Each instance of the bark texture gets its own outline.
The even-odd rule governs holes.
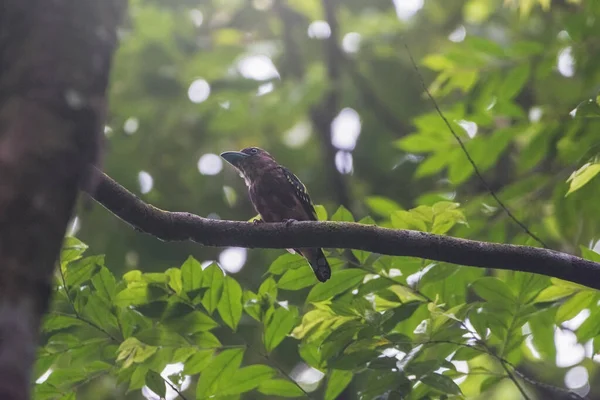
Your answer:
[[[32,380],[31,367],[34,362],[40,321],[48,305],[54,268],[68,222],[71,217],[78,190],[84,185],[87,190],[92,190],[88,165],[97,164],[99,145],[106,107],[105,94],[112,56],[116,43],[116,27],[125,8],[125,0],[1,0],[0,5],[0,400],[28,400]]]

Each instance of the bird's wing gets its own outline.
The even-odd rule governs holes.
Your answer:
[[[312,216],[314,220],[317,220],[317,215],[307,190],[305,186],[296,175],[284,167],[280,167],[290,185],[293,187],[295,196],[298,198],[303,208],[309,216]]]

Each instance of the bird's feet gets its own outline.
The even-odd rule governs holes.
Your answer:
[[[262,219],[258,218],[257,218],[252,221],[254,225],[258,225],[259,224],[264,223],[264,221]]]
[[[285,223],[286,227],[290,227],[293,223],[298,222],[297,220],[293,219],[286,219],[281,222]]]

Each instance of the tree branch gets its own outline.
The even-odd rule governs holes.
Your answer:
[[[359,249],[382,254],[417,257],[469,266],[528,272],[546,275],[570,281],[595,289],[600,289],[600,264],[572,255],[542,248],[482,242],[407,230],[396,230],[355,223],[297,221],[288,227],[282,223],[254,224],[247,222],[208,219],[190,213],[164,211],[146,203],[113,180],[107,175],[96,169],[95,173],[98,184],[94,192],[89,191],[94,199],[115,215],[139,231],[154,236],[163,241],[193,241],[206,246],[231,246],[251,248],[291,248],[318,247],[348,249]]]
[[[477,165],[467,150],[465,145],[460,137],[455,131],[450,123],[441,110],[436,100],[428,89],[408,46],[405,42],[404,46],[409,56],[411,63],[417,74],[424,91],[432,102],[437,113],[442,119],[452,135],[458,143],[478,178],[485,188],[507,215],[511,219],[528,235],[544,247],[548,248],[545,242],[535,234],[522,222],[512,213],[487,182]]]

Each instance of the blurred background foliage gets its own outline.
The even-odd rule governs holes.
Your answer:
[[[330,216],[343,204],[358,220],[369,215],[378,225],[428,230],[435,227],[414,220],[406,210],[450,200],[460,204],[460,218],[454,214],[451,235],[486,241],[539,245],[507,216],[475,173],[459,144],[424,93],[422,78],[488,183],[515,216],[551,248],[576,254],[596,246],[600,235],[600,189],[598,185],[600,130],[600,3],[592,0],[337,0],[179,0],[130,0],[129,20],[120,32],[121,42],[112,70],[109,117],[106,125],[105,172],[146,201],[162,209],[189,212],[213,218],[247,220],[255,216],[242,179],[219,159],[218,153],[255,145],[266,149],[304,181],[315,203],[323,206]],[[257,291],[269,266],[283,251],[205,248],[191,243],[164,243],[136,232],[102,208],[81,206],[71,232],[90,246],[92,254],[106,253],[106,264],[118,278],[128,271],[161,272],[180,265],[191,255],[206,266],[214,259],[247,290]],[[574,332],[590,313],[583,302],[564,330],[548,331],[543,363],[531,355],[520,361],[533,378],[563,386],[566,374],[576,375],[568,385],[599,393],[591,343],[578,342]],[[286,370],[298,365],[297,343],[285,341],[276,357]],[[485,272],[466,269],[460,281],[451,281],[464,303],[468,284]],[[497,398],[518,398],[510,383],[499,388]],[[287,292],[281,300],[302,302],[307,292]],[[416,74],[405,45],[409,48],[423,75]],[[564,352],[581,356],[566,363],[558,354]],[[566,350],[554,347],[553,337],[561,336]],[[430,285],[428,295],[433,298],[442,288]]]

